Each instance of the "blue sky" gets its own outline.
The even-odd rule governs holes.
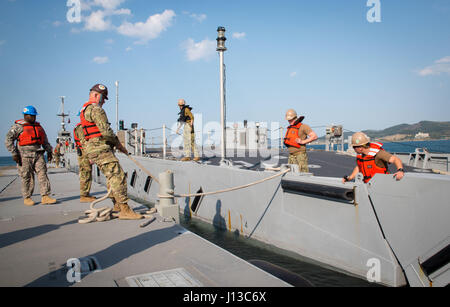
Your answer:
[[[0,114],[0,132],[4,137],[13,121],[22,117],[21,110],[25,105],[34,105],[40,114],[38,118],[45,128],[53,145],[59,128],[60,96],[66,96],[66,109],[71,115],[70,130],[78,120],[75,115],[87,98],[90,87],[99,81],[110,88],[110,101],[105,107],[111,122],[115,128],[115,81],[120,80],[120,117],[128,128],[133,121],[147,129],[174,124],[178,116],[177,99],[183,98],[193,107],[195,113],[202,113],[203,123],[220,120],[219,69],[218,55],[215,50],[218,25],[226,28],[227,116],[228,122],[243,121],[279,122],[284,125],[284,112],[291,107],[307,117],[305,122],[314,127],[341,123],[347,130],[382,129],[402,123],[410,124],[423,120],[450,121],[450,0],[381,0],[381,22],[370,23],[367,19],[367,0],[282,0],[278,1],[254,0],[213,1],[209,0],[90,0],[82,1],[80,23],[70,23],[67,19],[68,8],[66,0],[0,0],[0,100],[3,110]],[[0,145],[0,155],[8,154],[4,147]],[[317,133],[323,136],[325,128],[317,128]]]

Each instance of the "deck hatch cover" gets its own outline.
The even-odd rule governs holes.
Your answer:
[[[130,287],[203,287],[203,285],[197,280],[188,272],[183,268],[179,268],[171,270],[163,271],[127,277],[125,279]]]

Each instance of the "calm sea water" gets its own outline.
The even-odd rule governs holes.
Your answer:
[[[429,152],[434,153],[450,153],[450,140],[437,140],[435,141],[422,141],[400,142],[381,142],[384,144],[383,148],[387,151],[391,153],[401,152],[404,153],[414,153],[416,148],[426,148]],[[326,145],[310,145],[311,148],[324,150]],[[344,144],[344,150],[348,150],[348,144]]]
[[[13,160],[11,156],[8,156],[4,157],[0,157],[0,167],[5,166],[15,166],[16,164]]]
[[[184,216],[180,220],[183,227],[230,252],[238,257],[247,261],[256,260],[262,260],[299,275],[306,279],[316,287],[381,287],[378,284],[370,283],[366,280],[351,276],[345,274],[331,269],[310,259],[305,258],[290,252],[279,249],[252,239],[245,238],[237,234],[220,229],[211,224]]]

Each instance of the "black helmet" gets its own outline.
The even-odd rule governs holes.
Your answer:
[[[107,87],[101,84],[95,84],[90,90],[90,91],[94,91],[99,93],[102,94],[105,100],[108,100],[108,91]]]

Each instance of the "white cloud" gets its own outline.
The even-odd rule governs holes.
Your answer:
[[[297,72],[291,72],[290,75],[290,77],[294,77],[297,76]]]
[[[193,39],[189,38],[188,40],[183,43],[183,50],[185,48],[187,57],[189,61],[195,61],[203,59],[208,60],[214,56],[216,49],[216,42],[206,39],[200,42],[195,43]]]
[[[89,11],[94,7],[101,7],[95,11],[91,12],[87,17],[83,17],[85,23],[84,30],[89,31],[94,31],[96,32],[109,30],[113,28],[111,21],[108,17],[115,15],[131,15],[131,11],[125,8],[117,9],[116,8],[125,1],[124,0],[96,0],[92,1],[82,1],[82,10]]]
[[[442,63],[450,63],[450,56],[447,56],[441,59],[436,61],[435,63],[439,64]]]
[[[94,59],[92,61],[97,64],[104,64],[108,62],[109,60],[110,59],[106,56],[107,57],[94,57]]]
[[[125,50],[128,52],[132,50],[132,48],[131,47],[127,47]]]
[[[105,20],[106,15],[104,11],[98,11],[92,12],[85,20],[85,25],[84,29],[88,31],[104,31],[110,29],[112,26],[110,21],[109,20]]]
[[[433,65],[428,66],[418,72],[419,76],[439,75],[443,73],[446,74],[444,73],[450,74],[450,55],[435,61]]]
[[[131,11],[129,9],[125,9],[123,8],[121,9],[112,11],[112,13],[110,14],[115,15],[131,15]]]
[[[241,39],[245,37],[247,35],[245,34],[247,33],[243,32],[238,33],[240,32],[237,32],[233,33],[232,37],[237,39]]]
[[[107,39],[105,42],[108,44],[113,44],[114,42],[114,40],[112,39]]]
[[[194,19],[198,21],[199,22],[200,22],[204,21],[207,17],[207,15],[205,14],[198,14],[192,13],[194,14],[190,14],[189,16]]]
[[[55,21],[51,24],[55,27],[58,27],[62,25],[62,22],[60,21]]]
[[[140,22],[134,23],[125,22],[117,28],[118,33],[127,36],[139,38],[141,40],[137,43],[145,43],[149,40],[157,38],[164,31],[170,26],[175,15],[174,11],[170,10],[166,10],[161,14],[156,14],[149,17],[145,22]]]

